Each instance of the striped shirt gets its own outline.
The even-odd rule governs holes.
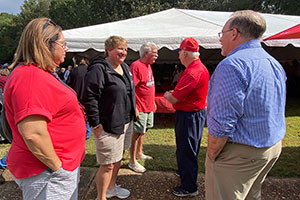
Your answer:
[[[251,40],[240,45],[230,52],[227,58],[220,62],[211,78],[208,91],[207,106],[208,113],[207,118],[208,131],[210,135],[217,138],[222,137],[229,137],[228,141],[258,147],[268,147],[272,146],[284,138],[286,130],[285,123],[286,75],[281,65],[262,48],[259,40]]]

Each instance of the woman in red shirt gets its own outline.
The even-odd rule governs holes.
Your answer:
[[[7,165],[15,180],[22,190],[24,200],[31,199],[77,199],[78,194],[79,170],[80,164],[84,157],[85,143],[85,133],[86,129],[84,117],[82,110],[77,101],[76,93],[57,79],[54,73],[59,64],[63,62],[68,49],[61,28],[48,18],[39,18],[31,21],[25,28],[21,36],[12,67],[19,64],[13,71],[8,78],[5,88],[4,95],[5,109],[8,122],[12,130],[13,139],[12,144],[7,157]]]

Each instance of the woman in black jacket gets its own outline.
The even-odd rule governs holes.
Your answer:
[[[86,109],[89,122],[93,130],[96,142],[96,152],[97,160],[100,166],[96,176],[97,191],[98,193],[97,200],[104,200],[116,196],[120,198],[126,198],[130,195],[129,191],[116,185],[116,180],[124,150],[130,148],[130,141],[132,130],[132,121],[135,116],[135,95],[134,84],[132,79],[132,75],[128,66],[124,61],[127,55],[127,41],[123,38],[119,36],[112,36],[105,41],[106,58],[98,58],[93,61],[89,67],[85,79],[85,88],[83,98],[83,103]]]

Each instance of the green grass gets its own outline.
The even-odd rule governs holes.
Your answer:
[[[174,114],[155,114],[155,127],[147,132],[144,147],[144,152],[154,157],[154,161],[140,161],[148,170],[165,171],[174,171],[176,168],[176,161],[175,152],[176,150],[174,132]],[[283,142],[283,147],[281,156],[269,174],[270,176],[281,177],[300,177],[300,103],[300,99],[297,98],[287,100],[286,113],[286,120],[287,132]],[[97,167],[98,165],[96,161],[95,150],[95,143],[92,136],[90,139],[86,141],[86,156],[81,166]],[[204,166],[207,142],[207,128],[204,128],[199,157],[199,172],[206,172]],[[3,156],[9,148],[9,145],[0,144],[0,156]],[[124,156],[125,160],[122,161],[122,167],[127,167],[129,156],[128,150],[126,151]]]

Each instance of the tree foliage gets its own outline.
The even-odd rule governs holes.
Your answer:
[[[40,17],[49,17],[64,29],[68,29],[104,23],[136,17],[172,8],[172,7],[184,9],[223,11],[233,11],[246,9],[250,9],[261,12],[268,13],[300,15],[300,0],[147,0],[149,1],[141,0],[25,0],[20,13],[16,16],[5,13],[0,13],[0,61],[7,61],[11,59],[22,31],[26,24],[32,19]]]
[[[0,44],[1,42],[0,51],[0,61],[7,62],[12,61],[15,50],[18,44],[18,41],[22,32],[22,31],[28,22],[35,18],[42,17],[47,17],[48,15],[50,2],[46,0],[25,0],[23,5],[21,8],[21,13],[17,16],[5,13],[0,13]]]
[[[16,27],[15,22],[16,16],[6,13],[0,13],[0,44],[1,42],[0,49],[0,61],[5,62],[7,62],[12,59],[12,55],[14,54],[15,46],[16,48],[17,44],[16,40],[12,39],[16,37]]]
[[[274,13],[292,15],[300,15],[300,1],[298,0],[269,0],[265,1],[265,6],[269,8],[270,12]]]

